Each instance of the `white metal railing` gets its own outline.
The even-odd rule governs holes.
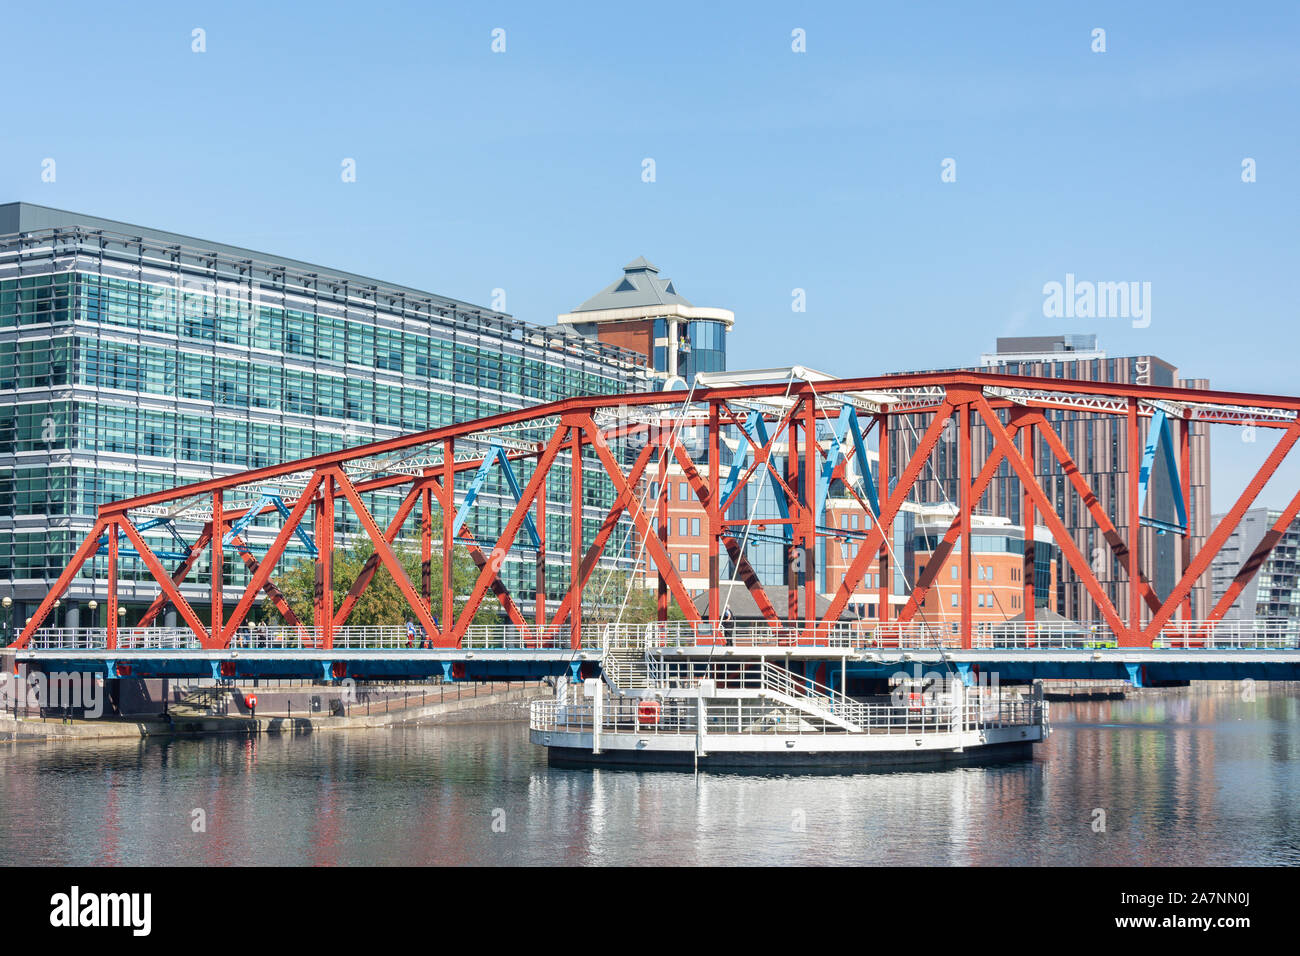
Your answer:
[[[1032,698],[1002,700],[970,689],[963,705],[914,707],[872,703],[859,703],[853,730],[827,721],[809,721],[810,714],[799,708],[776,702],[710,699],[703,701],[706,734],[777,734],[818,735],[847,733],[921,735],[1044,725],[1048,718],[1048,703]],[[699,729],[700,701],[692,697],[659,699],[612,697],[601,700],[601,732],[646,735],[694,735]],[[593,732],[595,709],[592,700],[579,696],[580,688],[571,688],[565,698],[533,701],[530,708],[530,729],[543,732]]]
[[[774,693],[799,702],[821,712],[818,716],[827,715],[852,723],[858,723],[856,718],[863,704],[831,688],[797,676],[785,668],[766,661],[709,660],[699,661],[652,659],[648,663],[651,686],[689,689],[708,684],[720,690],[736,690]]]
[[[581,629],[581,649],[650,652],[677,647],[728,646],[747,648],[817,647],[844,651],[954,649],[962,647],[961,630],[955,622],[842,622],[801,632],[794,626],[774,627],[765,623],[699,622],[676,621],[646,624],[587,624]],[[1242,621],[1173,621],[1166,624],[1151,646],[1157,649],[1183,650],[1246,649],[1271,650],[1300,649],[1300,620],[1250,620]],[[974,624],[970,645],[977,649],[1101,649],[1118,647],[1118,642],[1107,626],[1056,622],[983,622]],[[565,625],[523,630],[512,624],[470,625],[459,646],[468,650],[571,649],[572,631]],[[290,651],[324,649],[324,637],[317,628],[249,625],[236,630],[230,646],[237,649]],[[416,626],[413,637],[403,625],[367,627],[349,626],[334,629],[335,649],[408,651],[430,645],[422,629]],[[118,627],[117,648],[123,650],[196,650],[201,644],[190,628],[156,626],[144,628]],[[33,650],[94,650],[107,648],[106,628],[40,628],[29,645]]]
[[[801,631],[799,622],[784,622],[780,628],[766,623],[674,622],[606,625],[601,642],[606,649],[638,649],[652,651],[665,648],[706,646],[775,647],[815,646],[846,650],[961,648],[963,643],[959,622],[843,622]],[[1193,649],[1202,648],[1300,649],[1300,620],[1176,621],[1167,623],[1151,646],[1158,648]],[[974,623],[970,646],[980,649],[1095,649],[1119,647],[1119,642],[1108,626],[1057,621],[1036,623],[1003,621]]]
[[[1300,620],[1248,620],[1171,622],[1165,625],[1153,646],[1168,649],[1253,649],[1257,648],[1288,649],[1300,647]]]
[[[513,625],[473,625],[468,628],[459,645],[462,649],[485,650],[571,649],[571,630],[566,626],[521,631]],[[411,634],[404,625],[354,626],[334,628],[333,645],[334,649],[410,651],[431,647],[433,643],[418,625]],[[262,625],[249,625],[235,630],[229,645],[231,649],[283,651],[318,650],[326,648],[322,630],[312,626],[297,627]],[[120,650],[200,650],[201,642],[190,627],[153,627],[144,628],[118,627],[116,648]],[[107,648],[107,628],[53,628],[45,627],[34,634],[29,646],[32,650],[103,650]],[[581,641],[584,648],[596,649],[600,642],[599,625],[588,625],[582,629]]]

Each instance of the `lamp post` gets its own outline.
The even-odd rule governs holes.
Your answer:
[[[97,616],[98,602],[92,598],[87,604],[87,607],[90,613],[90,622],[89,626],[93,629],[97,624]]]
[[[12,608],[13,602],[11,597],[7,595],[0,599],[0,604],[3,608],[3,621],[0,625],[0,631],[3,635],[3,646],[12,643]]]

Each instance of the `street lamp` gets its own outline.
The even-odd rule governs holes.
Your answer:
[[[87,604],[88,609],[90,612],[90,627],[95,627],[97,623],[96,616],[97,614],[98,602],[92,598]]]
[[[7,595],[0,599],[0,606],[2,606],[4,611],[4,616],[3,627],[4,639],[3,643],[7,645],[11,643],[10,636],[10,632],[12,628],[12,608],[13,602],[11,597]]]

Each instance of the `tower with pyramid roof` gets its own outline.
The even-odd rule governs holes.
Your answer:
[[[678,292],[672,280],[661,276],[658,268],[642,256],[623,267],[622,275],[569,313],[559,315],[556,321],[582,335],[633,350],[645,356],[649,365],[669,383],[678,379],[690,383],[696,373],[724,371],[726,367],[726,335],[735,322],[732,310],[695,306]]]

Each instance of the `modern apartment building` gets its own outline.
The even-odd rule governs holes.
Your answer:
[[[87,533],[96,507],[103,502],[575,395],[647,390],[655,380],[644,355],[563,329],[530,324],[481,306],[349,273],[191,237],[24,203],[0,204],[0,594],[10,599],[7,623],[21,625]],[[545,538],[556,562],[548,592],[558,599],[566,579],[560,564],[568,558],[567,471],[547,489],[557,503]],[[59,624],[90,625],[89,602],[104,596],[103,561],[91,561],[60,606]],[[513,504],[503,480],[485,485],[473,518],[476,534],[493,541]],[[502,569],[508,585],[525,604],[535,591],[535,556],[514,553]],[[591,537],[614,490],[600,469],[592,468],[583,484]],[[132,583],[132,562],[124,563],[122,597],[128,625],[154,595],[152,583]],[[243,584],[245,568],[227,552],[226,583]],[[394,503],[379,494],[370,504],[386,519]],[[339,515],[340,534],[357,530]]]
[[[1256,572],[1224,615],[1224,620],[1243,620],[1300,618],[1300,518],[1289,525]],[[1225,594],[1239,570],[1272,527],[1281,517],[1281,512],[1264,508],[1256,508],[1247,511],[1232,534],[1212,561],[1210,572],[1213,600],[1215,604]],[[1226,516],[1214,515],[1213,521],[1216,525]]]
[[[980,365],[965,370],[1103,382],[1209,388],[1208,379],[1184,379],[1174,365],[1152,354],[1112,358],[1099,347],[1095,334],[998,338],[996,352],[983,354]],[[1076,464],[1121,535],[1127,538],[1128,489],[1119,476],[1130,466],[1123,418],[1077,410],[1048,410],[1047,415]],[[1035,444],[1035,469],[1077,545],[1088,558],[1121,617],[1128,619],[1127,577],[1041,436]],[[1209,427],[1203,423],[1193,423],[1190,438],[1190,497],[1187,512],[1193,554],[1201,547],[1210,526]],[[1168,595],[1182,572],[1180,534],[1144,525],[1139,532],[1139,558],[1158,595]],[[941,441],[915,488],[916,500],[923,504],[955,503],[958,499],[957,441]],[[1013,525],[1022,524],[1020,484],[1004,461],[979,507],[988,513],[1008,518]],[[1062,560],[1058,566],[1056,610],[1068,618],[1085,622],[1101,619],[1070,565]],[[1173,489],[1157,453],[1144,514],[1167,524],[1176,523]],[[891,430],[891,464],[897,477],[928,423],[928,416],[912,416]],[[977,473],[992,448],[992,437],[979,421],[975,422],[973,468]],[[1210,608],[1208,574],[1191,591],[1193,617],[1201,616]],[[1142,439],[1146,441],[1147,424],[1144,420]]]

